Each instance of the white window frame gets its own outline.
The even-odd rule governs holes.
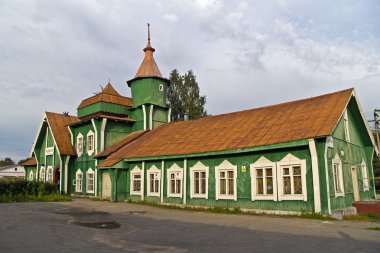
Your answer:
[[[75,182],[75,191],[78,192],[82,192],[83,188],[82,185],[83,187],[83,173],[79,168],[76,173]]]
[[[339,156],[337,152],[333,160],[332,161],[332,171],[333,177],[334,189],[335,197],[341,197],[345,196],[344,184],[343,177],[343,170],[342,161]],[[336,177],[334,169],[334,165],[336,165],[338,166],[339,180],[340,188],[342,192],[337,192],[336,181]]]
[[[362,176],[363,182],[363,191],[369,191],[369,184],[368,173],[367,166],[363,158],[361,165]]]
[[[95,185],[95,174],[94,170],[91,169],[93,168],[89,168],[86,172],[86,192],[89,193],[94,193]],[[92,175],[92,190],[89,190],[89,186],[91,185],[90,180],[90,175]]]
[[[44,166],[41,166],[40,169],[40,175],[39,180],[45,182],[45,180],[46,170]]]
[[[307,193],[306,170],[306,159],[301,159],[289,153],[280,161],[276,163],[277,171],[277,183],[278,197],[278,201],[289,200],[300,200],[307,201]],[[294,180],[293,171],[294,170],[290,169],[291,187],[291,194],[284,194],[283,187],[283,168],[288,167],[292,168],[300,165],[301,171],[301,178],[302,190],[302,194],[294,194]]]
[[[94,148],[95,149],[94,145],[95,137],[94,132],[91,130],[90,130],[87,135],[86,147],[87,153],[90,157],[94,152]],[[89,140],[90,138],[88,137],[92,137],[91,145],[88,144],[90,143]]]
[[[195,198],[201,198],[208,199],[208,188],[209,170],[209,166],[206,166],[202,163],[198,161],[195,165],[190,168],[190,199]],[[199,173],[201,172],[205,172],[205,194],[199,193],[195,193],[195,186],[194,188],[195,180],[195,173]]]
[[[147,196],[159,197],[160,196],[161,182],[161,171],[154,165],[147,170]],[[153,184],[155,185],[157,180],[158,180],[158,192],[151,191],[155,189],[151,189],[151,175],[155,176],[154,177],[153,181],[154,180]]]
[[[237,165],[235,165],[231,164],[228,160],[224,160],[220,165],[216,166],[215,167],[215,179],[216,181],[215,186],[216,192],[215,197],[216,195],[216,200],[223,199],[232,200],[237,201]],[[225,171],[227,176],[229,171],[233,171],[233,181],[234,187],[233,185],[234,193],[232,194],[220,194],[220,173]],[[227,179],[226,182],[226,191],[229,187],[229,183]]]
[[[141,196],[143,195],[143,190],[142,192],[144,181],[144,177],[142,169],[141,169],[137,166],[136,166],[131,170],[130,175],[130,195],[134,195]],[[140,191],[134,191],[134,175],[140,175]]]
[[[251,185],[251,199],[252,201],[259,200],[272,200],[277,201],[277,176],[276,163],[269,160],[265,157],[261,156],[256,162],[250,165]],[[267,194],[266,191],[266,169],[269,169],[268,168],[272,169],[273,194]],[[263,170],[263,175],[264,193],[262,194],[258,194],[257,191],[257,172],[258,168]]]
[[[350,138],[349,125],[349,121],[347,112],[347,108],[344,112],[343,118],[344,122],[344,128],[345,140],[348,142],[350,142]]]
[[[34,179],[34,172],[31,170],[29,174],[28,180],[31,181],[35,180]]]
[[[173,197],[182,198],[182,197],[183,189],[182,191],[183,185],[183,169],[180,167],[175,163],[167,170],[167,197]],[[178,193],[171,193],[171,175],[174,174],[175,186],[176,190],[177,188],[177,181],[179,181],[181,185],[180,186],[179,188],[180,192]]]
[[[46,182],[48,182],[52,184],[53,182],[53,170],[52,166],[48,166],[46,170]]]
[[[83,145],[84,143],[83,136],[80,132],[77,137],[77,143],[76,141],[77,146],[76,144],[77,148],[76,149],[78,157],[80,157],[83,153]]]

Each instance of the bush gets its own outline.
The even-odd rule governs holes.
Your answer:
[[[28,181],[21,179],[0,179],[0,202],[25,201],[54,201],[67,200],[67,197],[59,195],[54,185],[50,183],[38,181]]]

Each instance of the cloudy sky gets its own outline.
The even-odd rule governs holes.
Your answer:
[[[133,78],[143,58],[143,49],[146,44],[146,23],[151,22],[152,45],[156,48],[155,59],[163,75],[167,77],[172,69],[176,68],[182,73],[190,69],[196,74],[202,94],[207,95],[207,109],[209,113],[216,114],[251,108],[314,96],[355,86],[365,113],[370,117],[374,108],[380,106],[380,2],[376,0],[335,0],[299,1],[295,0],[259,1],[198,0],[194,1],[176,0],[141,0],[137,1],[119,0],[56,0],[0,0],[0,159],[9,156],[16,160],[28,156],[44,111],[62,112],[67,111],[74,115],[81,100],[100,90],[100,85],[105,85],[110,77],[112,83],[121,94],[129,96],[130,92],[125,81]]]

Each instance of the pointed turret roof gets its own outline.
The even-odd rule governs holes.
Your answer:
[[[132,80],[127,81],[128,85],[133,81],[137,79],[149,77],[154,77],[167,80],[168,79],[163,78],[161,73],[157,65],[153,56],[154,51],[156,50],[151,46],[150,37],[150,25],[148,22],[148,41],[146,47],[142,50],[146,53],[145,54],[144,58],[135,76]]]

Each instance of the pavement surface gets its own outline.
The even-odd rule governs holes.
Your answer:
[[[380,252],[380,231],[368,230],[369,227],[380,227],[380,223],[375,223],[340,221],[329,221],[295,218],[289,218],[243,215],[221,214],[162,208],[125,203],[114,203],[84,199],[76,199],[71,202],[49,203],[20,203],[0,204],[0,252],[56,252],[89,252],[93,253],[102,252],[220,252],[325,252]]]

